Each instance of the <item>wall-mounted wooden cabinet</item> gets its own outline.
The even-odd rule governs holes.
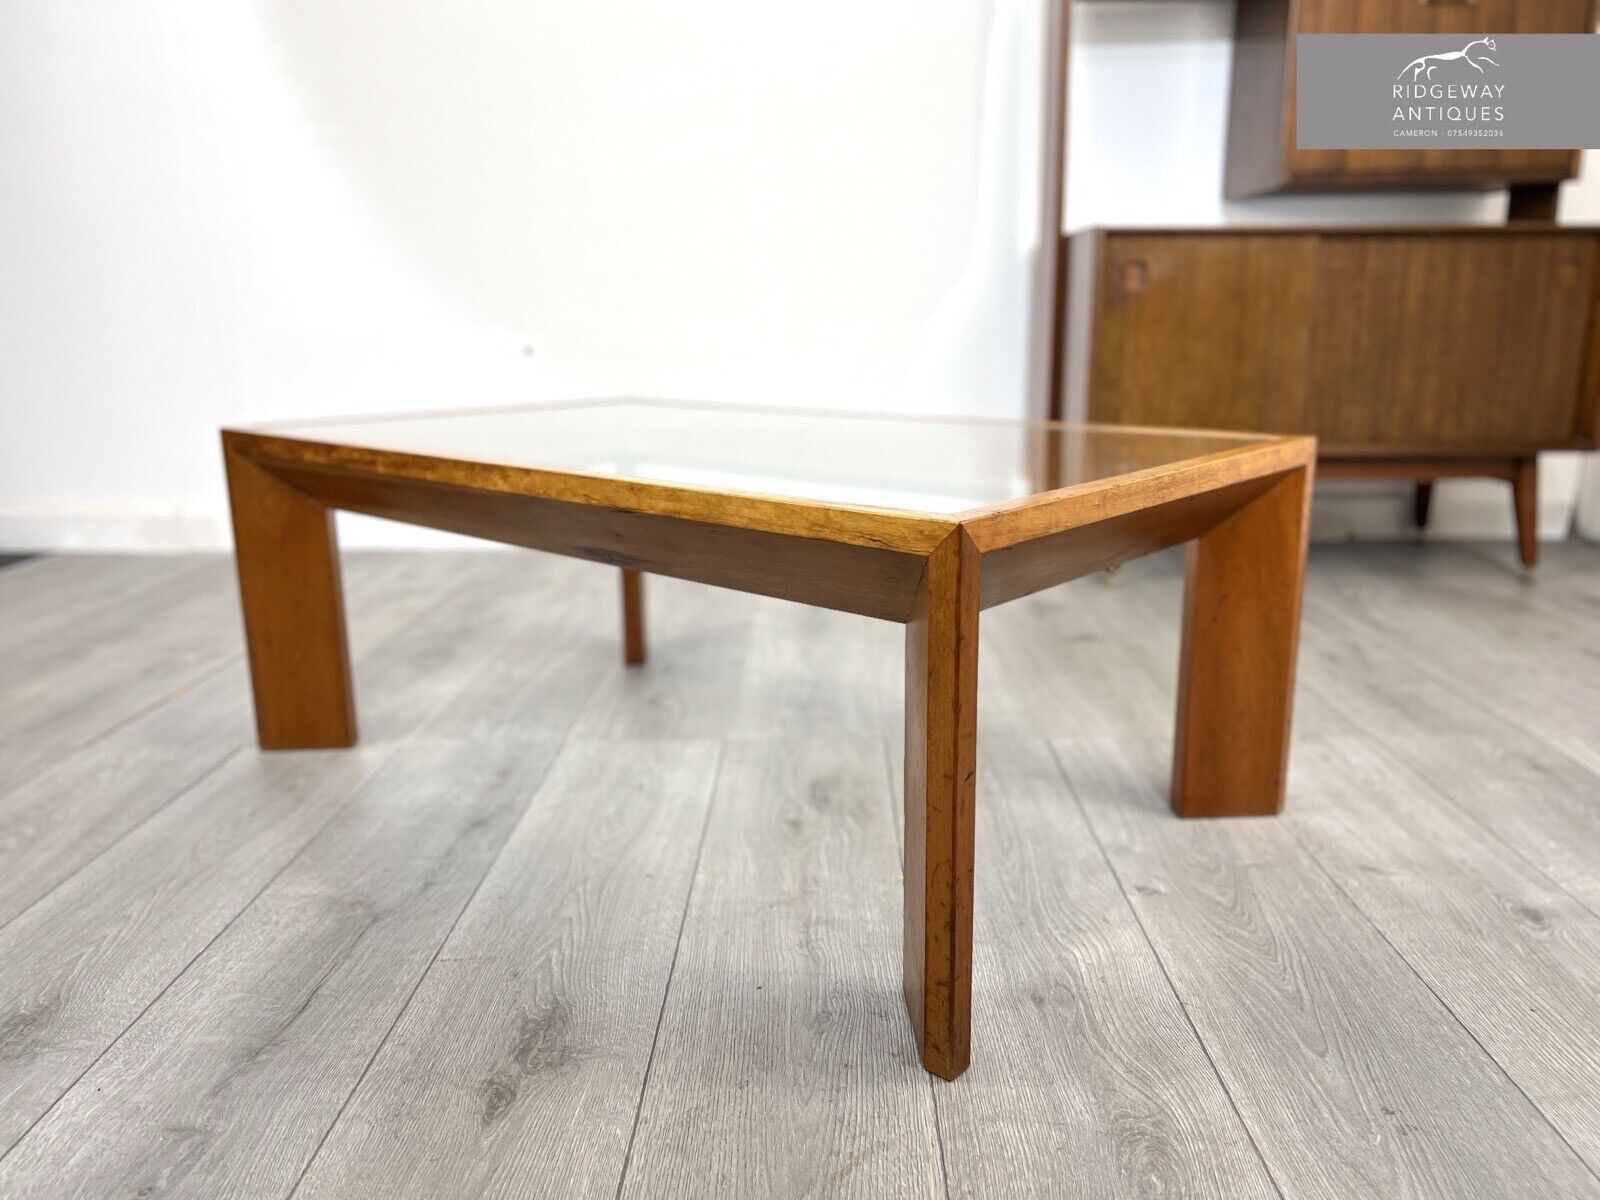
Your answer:
[[[1597,12],[1594,0],[1442,0],[1238,0],[1226,173],[1226,194],[1235,198],[1291,190],[1415,187],[1478,186],[1559,182],[1577,174],[1578,153],[1564,150],[1307,150],[1295,148],[1295,38],[1297,34],[1352,33],[1460,34],[1469,37],[1487,33],[1589,33],[1595,30]]]
[[[1541,450],[1594,448],[1600,440],[1600,231],[1595,228],[1322,228],[1086,231],[1070,239],[1061,415],[1072,420],[1315,434],[1329,471],[1428,480],[1448,475],[1486,475],[1531,483],[1534,455]]]

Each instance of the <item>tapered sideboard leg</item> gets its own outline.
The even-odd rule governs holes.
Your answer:
[[[236,560],[243,608],[259,743],[263,749],[328,748],[354,745],[357,735],[333,512],[289,486],[257,464],[231,451],[225,454],[233,523]]]
[[[1538,564],[1538,482],[1537,459],[1531,456],[1517,461],[1512,482],[1520,559],[1525,569],[1532,571]]]
[[[907,628],[905,710],[904,993],[925,1069],[949,1080],[959,1076],[968,1066],[970,1029],[978,617],[978,552],[965,531],[956,530],[930,554]]]
[[[1292,699],[1306,549],[1311,470],[1305,467],[1289,473],[1188,546],[1171,804],[1179,816],[1190,817],[1274,814],[1282,808],[1287,767]]]
[[[1430,481],[1425,481],[1415,484],[1413,515],[1414,526],[1419,530],[1425,530],[1429,521],[1434,484]]]
[[[642,664],[646,658],[644,603],[644,578],[641,572],[623,567],[620,571],[621,588],[624,663],[631,665]]]

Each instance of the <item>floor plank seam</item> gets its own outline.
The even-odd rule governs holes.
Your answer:
[[[512,840],[517,829],[526,817],[551,766],[571,744],[577,721],[575,717],[552,750],[545,774],[530,791],[516,819],[509,823],[506,836],[434,950],[427,964],[418,975],[391,1023],[377,1043],[347,1095],[319,1138],[316,1146],[303,1164],[286,1196],[288,1200],[297,1192],[391,1037],[408,1010],[421,986],[429,977],[444,949]],[[471,687],[478,675],[475,670],[459,690],[443,697],[418,720],[413,728],[395,742],[391,750],[364,780],[362,787],[396,757],[407,742],[418,736],[465,691]],[[424,611],[379,641],[380,646],[401,635],[414,623],[426,616]],[[470,586],[470,578],[458,583],[446,596],[452,596]],[[306,844],[307,848],[322,831],[323,827]],[[483,665],[491,664],[493,657],[485,657]],[[352,799],[362,788],[358,787],[352,793]],[[597,678],[594,691],[600,686]]]
[[[1071,777],[1052,740],[1047,738],[1047,745],[1059,772],[1092,837],[1099,852],[1161,973],[1164,982],[1179,1007],[1190,1030],[1205,1058],[1266,1176],[1280,1200],[1288,1200],[1283,1188],[1261,1149],[1254,1132],[1243,1116],[1231,1089],[1217,1065],[1210,1048],[1200,1033],[1179,990],[1172,979],[1167,967],[1130,895],[1122,877],[1112,860],[1088,811],[1072,782]]]
[[[1394,638],[1390,644],[1392,653],[1408,667],[1446,690],[1462,688],[1461,679],[1453,680],[1432,665],[1427,657],[1412,650],[1404,640]],[[1567,758],[1572,758],[1553,745],[1535,728],[1527,723],[1528,719],[1520,706],[1496,702],[1493,689],[1483,689],[1490,694],[1484,703],[1485,709],[1516,728],[1523,734]],[[1348,631],[1353,626],[1337,611],[1319,603],[1318,620],[1334,617],[1336,624]],[[1587,770],[1595,770],[1587,760],[1577,762]],[[1358,635],[1363,631],[1354,630]]]
[[[289,1200],[296,1194],[376,1062],[422,986],[430,976],[440,956],[489,877],[511,843],[518,828],[526,818],[550,768],[572,744],[578,721],[576,713],[551,753],[545,773],[531,790],[517,818],[509,823],[506,836],[441,939],[400,1006],[394,1019],[381,1037],[337,1111],[324,1130],[285,1196]],[[475,672],[458,691],[440,699],[406,736],[397,740],[392,750],[366,779],[371,779],[395,756],[406,742],[419,735],[478,678]],[[403,633],[414,622],[408,622],[381,640],[380,645]],[[597,676],[584,707],[591,703],[600,686],[600,680]],[[469,586],[469,580],[458,585],[450,594]],[[360,791],[358,786],[351,798]],[[493,659],[484,659],[486,665]]]
[[[927,1081],[933,1110],[935,1139],[938,1148],[944,1197],[949,1200],[951,1195],[949,1178],[948,1159],[942,1125],[943,1116],[934,1077],[930,1072]]]
[[[443,951],[511,842],[517,829],[526,818],[549,770],[548,765],[545,774],[529,792],[516,819],[508,824],[505,837],[433,951],[426,966],[420,971],[390,1024],[378,1041],[338,1109],[323,1131],[314,1149],[303,1164],[286,1196],[286,1200],[292,1200],[355,1096],[383,1051],[394,1031],[409,1009],[418,991],[430,975]],[[552,764],[562,751],[559,746],[550,758]]]
[[[719,742],[707,803],[676,938],[650,1048],[641,1082],[633,1120],[619,1173],[615,1200],[620,1200],[622,1195],[654,1063],[661,1029],[669,1000],[679,954],[701,867],[703,852],[716,802],[726,745]]]
[[[726,650],[731,608],[692,610],[671,631],[673,669],[664,682],[621,669],[617,654],[570,655],[543,666],[546,645],[593,605],[571,603],[576,587],[554,617],[544,602],[552,576],[477,563],[468,569],[511,593],[469,637],[454,636],[455,613],[438,612],[468,583],[432,567],[414,577],[416,558],[362,571],[367,587],[402,583],[409,589],[388,603],[361,637],[360,668],[381,698],[370,763],[344,764],[330,779],[319,765],[290,764],[315,805],[271,838],[266,862],[236,836],[222,847],[249,856],[249,876],[222,878],[235,859],[220,859],[208,831],[234,828],[203,800],[222,798],[228,814],[281,791],[273,755],[257,755],[246,708],[214,709],[213,696],[243,700],[220,686],[241,678],[242,656],[199,664],[165,650],[139,658],[149,695],[121,694],[70,657],[105,638],[88,628],[72,632],[71,613],[52,606],[52,593],[83,605],[139,571],[96,566],[93,591],[63,591],[65,574],[31,593],[40,628],[6,631],[20,647],[48,626],[73,640],[57,651],[65,682],[49,695],[65,714],[35,746],[16,744],[0,759],[36,786],[0,785],[0,807],[53,829],[64,818],[54,804],[92,785],[70,829],[91,839],[17,842],[16,857],[32,883],[14,880],[13,905],[0,928],[42,926],[62,951],[115,938],[114,955],[91,962],[62,985],[113,998],[67,1021],[39,1005],[29,975],[54,971],[52,951],[21,952],[13,1007],[19,1020],[45,1013],[3,1048],[23,1063],[30,1055],[67,1053],[14,1108],[0,1147],[3,1177],[36,1184],[21,1191],[114,1190],[113,1181],[137,1172],[176,1194],[188,1155],[206,1153],[210,1195],[241,1194],[262,1180],[264,1153],[277,1159],[269,1194],[297,1199],[315,1193],[363,1192],[382,1169],[418,1194],[456,1195],[471,1177],[516,1189],[520,1178],[562,1190],[561,1164],[583,1151],[590,1187],[565,1189],[609,1194],[616,1169],[615,1200],[717,1187],[709,1169],[685,1175],[685,1162],[708,1161],[779,1193],[805,1190],[796,1168],[818,1162],[815,1139],[785,1138],[790,1113],[809,1119],[864,1158],[879,1127],[874,1109],[820,1100],[811,1074],[779,1069],[771,1092],[719,1094],[710,1110],[733,1116],[717,1124],[681,1124],[691,1088],[737,1083],[721,1071],[685,1072],[699,1042],[740,1030],[720,1017],[764,1015],[703,970],[725,888],[763,887],[761,878],[724,877],[721,850],[735,808],[763,798],[759,782],[740,782],[738,747],[809,729],[824,740],[833,725],[875,735],[878,761],[853,761],[858,782],[880,778],[889,804],[892,850],[878,832],[873,879],[897,885],[904,881],[905,811],[897,717],[880,729],[861,728],[868,700],[891,701],[900,687],[884,667],[865,697],[866,673],[789,662],[787,640],[800,644],[818,631],[789,621],[787,605],[735,626],[737,650],[718,668],[736,683],[719,682],[713,703],[741,712],[760,688],[793,668],[802,678],[771,701],[768,714],[731,717],[692,705],[709,669],[683,670],[684,655],[714,645]],[[1370,1185],[1417,1194],[1600,1195],[1600,1143],[1593,1143],[1595,1041],[1587,983],[1600,912],[1586,865],[1599,835],[1591,794],[1600,795],[1600,749],[1586,731],[1599,692],[1584,674],[1599,646],[1585,620],[1600,605],[1600,547],[1551,555],[1536,594],[1516,582],[1505,549],[1431,545],[1411,555],[1381,548],[1323,548],[1325,572],[1308,585],[1298,722],[1301,785],[1289,793],[1289,812],[1268,825],[1185,827],[1165,813],[1158,778],[1173,664],[1171,593],[1182,584],[1167,564],[1159,575],[1123,573],[1121,599],[1095,589],[1020,605],[1003,617],[984,614],[998,739],[985,749],[989,784],[980,783],[979,844],[999,851],[983,824],[1018,837],[1035,827],[1008,825],[1020,794],[1005,778],[1014,747],[1052,808],[1064,785],[1094,845],[1076,838],[1078,871],[1063,886],[1093,874],[1100,908],[1112,918],[1137,994],[1121,991],[1115,963],[1083,958],[1089,979],[1119,982],[1119,988],[1072,989],[1090,1010],[1130,997],[1151,1018],[1110,1028],[1137,1040],[1094,1040],[1081,1059],[1102,1073],[1064,1083],[1035,1074],[984,1076],[946,1087],[927,1078],[929,1110],[909,1091],[893,1087],[896,1120],[909,1122],[883,1144],[916,1173],[879,1175],[909,1196],[1058,1196],[1078,1191],[1108,1197],[1165,1188],[1167,1180],[1203,1176],[1222,1195],[1366,1195]],[[677,808],[669,877],[686,887],[674,947],[669,952],[670,894],[652,901],[653,965],[614,1027],[627,1029],[619,1067],[584,1076],[583,1095],[602,1104],[605,1122],[579,1122],[549,1106],[572,1136],[548,1145],[524,1135],[491,1147],[442,1141],[461,1173],[428,1159],[433,1191],[369,1130],[369,1115],[394,1109],[382,1132],[406,1147],[404,1159],[432,1152],[409,1146],[434,1135],[437,1102],[405,1081],[445,1060],[419,1057],[475,1034],[436,1019],[468,973],[453,975],[481,918],[494,915],[497,868],[516,874],[518,831],[542,837],[540,794],[556,764],[576,748],[596,744],[702,742],[683,775],[683,799],[703,802],[702,827],[692,848],[693,812]],[[243,1117],[228,1127],[211,1117],[205,1078],[168,1070],[159,1107],[180,1115],[171,1129],[130,1098],[157,1097],[147,1073],[194,1045],[186,1019],[209,1011],[207,1030],[227,1030],[229,1047],[236,1023],[206,1007],[233,966],[267,972],[298,956],[298,939],[256,944],[252,930],[297,886],[293,866],[344,843],[343,826],[366,823],[364,796],[383,798],[376,776],[448,746],[464,765],[479,742],[523,745],[517,777],[527,783],[495,800],[499,823],[510,825],[499,847],[479,841],[466,869],[457,872],[448,901],[430,905],[425,932],[404,934],[408,968],[372,955],[353,983],[311,987],[331,1002],[311,1033],[275,1043],[275,1070],[239,1092]],[[165,931],[196,913],[204,923],[180,936],[163,933],[154,959],[123,935],[121,889],[85,917],[70,916],[70,898],[117,876],[116,865],[179,852],[197,856],[126,890],[132,904],[158,896]],[[995,1018],[1023,1024],[1056,1055],[1079,1031],[1056,1007],[1008,1007],[1038,1002],[993,954],[980,1020],[1007,1042]],[[1132,1082],[1176,1133],[1142,1118],[1133,1130],[1163,1154],[1157,1160],[1129,1140],[1118,1103],[1127,1068],[1135,1062],[1150,1070]],[[338,1073],[315,1084],[312,1116],[274,1104],[271,1081],[312,1079],[320,1057],[342,1040]],[[988,873],[979,852],[991,952],[997,947],[1008,856]],[[1287,917],[1266,912],[1272,871],[1252,875],[1257,862],[1302,881],[1299,901]],[[1174,918],[1178,905],[1250,903],[1249,926]],[[893,1013],[871,1001],[875,1028],[916,1060],[897,999]],[[1050,986],[1061,986],[1063,964],[1077,961],[1077,942],[1051,945],[1036,974]],[[1055,899],[1030,887],[1018,890],[1017,914],[1042,919],[1072,892]],[[1397,823],[1369,829],[1336,804],[1344,787],[1361,788],[1362,812]],[[554,680],[563,696],[548,713],[545,687],[517,683],[526,657],[539,658],[539,680]],[[769,1036],[751,1026],[720,1050],[742,1064]],[[662,958],[669,960],[650,1044],[643,1046],[652,986]],[[125,751],[150,759],[149,774],[115,790]],[[156,589],[147,610],[152,624],[186,629],[190,617],[164,612]],[[360,1016],[345,1002],[381,982],[383,1005]],[[211,609],[184,648],[209,645],[223,618]],[[245,996],[246,1037],[276,1011]],[[1277,995],[1259,973],[1293,970],[1294,994]],[[1246,1022],[1254,997],[1276,1036],[1260,1040]],[[838,1010],[853,1018],[867,1000],[857,989],[837,994]],[[874,1194],[858,1174],[813,1187]],[[1411,1113],[1377,1112],[1391,1097],[1431,1102]],[[880,941],[840,946],[852,971]],[[1328,1145],[1328,1131],[1371,1135],[1373,1144]],[[1049,759],[1023,755],[1023,739],[1042,736]],[[1396,1019],[1377,1016],[1386,1000],[1370,993],[1386,980]],[[335,942],[321,977],[352,960]],[[112,808],[113,799],[135,794],[148,813]],[[179,817],[205,813],[205,841]],[[1218,935],[1202,955],[1186,934]],[[1226,1097],[1237,1127],[1229,1126],[1211,1081]],[[985,1103],[986,1089],[998,1085],[1008,1105]],[[442,786],[460,789],[459,777],[441,771]],[[1088,1145],[1090,1162],[1062,1149]],[[1188,1136],[1198,1127],[1211,1135],[1204,1146]],[[605,648],[604,638],[582,633],[586,645]],[[1340,983],[1341,968],[1368,994]],[[612,927],[598,929],[600,944],[610,946]],[[581,998],[558,974],[557,990]],[[928,1146],[926,1119],[932,1117],[935,1146]],[[189,718],[207,711],[202,733]]]
[[[57,765],[72,755],[91,750],[124,729],[150,716],[162,708],[203,685],[233,665],[242,661],[242,655],[230,655],[180,685],[166,694],[80,742],[59,747],[59,758],[51,766]],[[20,778],[8,787],[0,788],[0,801],[20,790],[32,781],[27,778]]]
[[[892,739],[885,737],[881,744],[886,772],[886,797],[889,807],[890,827],[895,833],[895,843],[898,860],[896,873],[903,876],[904,866],[904,835],[901,823],[901,810],[903,802],[897,803],[897,783],[901,782],[895,774]],[[943,1195],[949,1200],[952,1194],[950,1185],[948,1159],[943,1127],[944,1115],[939,1099],[939,1087],[935,1077],[929,1072],[926,1077],[933,1119],[933,1125],[938,1152]]]
[[[1336,891],[1361,917],[1434,999],[1439,1006],[1466,1035],[1495,1069],[1523,1099],[1590,1175],[1600,1184],[1600,1172],[1572,1145],[1563,1132],[1483,1043],[1404,953],[1388,936],[1385,931],[1350,894],[1322,861],[1299,831],[1291,827],[1290,836],[1301,848],[1308,859]]]
[[[243,664],[245,655],[238,651],[229,651],[164,694],[79,742],[61,747],[62,757],[90,750],[119,733],[146,719],[204,685],[231,667]],[[423,617],[425,610],[415,614],[382,638],[363,655],[363,659]],[[29,782],[23,778],[8,787],[0,788],[0,799],[10,795]],[[163,586],[171,586],[172,580],[151,582],[145,590],[154,591]],[[459,581],[445,592],[445,598],[466,586],[466,581]],[[200,573],[200,567],[192,566],[180,578]],[[57,560],[39,559],[41,563]]]
[[[20,919],[63,887],[67,886],[82,872],[120,845],[170,807],[199,787],[233,761],[244,748],[236,744],[219,759],[182,786],[129,828],[27,903],[10,917],[0,921],[0,932]]]
[[[1517,846],[1508,841],[1471,810],[1461,805],[1447,792],[1407,763],[1393,747],[1364,730],[1356,730],[1360,737],[1373,737],[1378,753],[1405,775],[1408,780],[1421,786],[1488,838],[1552,890],[1560,893],[1596,919],[1600,919],[1600,912],[1586,898],[1571,891],[1558,879],[1549,874],[1546,867],[1525,855]],[[1600,790],[1600,776],[1587,766],[1562,754],[1559,748],[1541,739],[1540,745],[1550,753],[1563,757],[1577,769],[1594,777],[1596,785]]]
[[[133,713],[116,722],[72,749],[77,750],[89,749],[199,687],[232,666],[243,661],[243,654],[231,653],[223,656],[185,682]]]
[[[76,1089],[79,1084],[161,1000],[260,898],[320,835],[361,789],[357,786],[345,800],[334,806],[327,819],[322,822],[295,854],[290,856],[187,962],[164,983],[157,993],[85,1067],[29,1125],[17,1139],[0,1154],[1,1163]]]
[[[1518,578],[1530,584],[1536,584],[1543,581],[1559,581],[1574,574],[1574,569],[1569,565],[1560,565],[1546,561],[1541,563],[1535,575],[1531,576],[1519,567],[1514,567],[1495,556],[1498,545],[1467,541],[1437,541],[1425,543],[1431,548],[1438,549],[1470,560],[1479,567],[1485,566],[1504,572],[1508,578]],[[1574,538],[1569,543],[1591,548],[1597,544]]]
[[[333,806],[326,819],[318,825],[301,845],[186,963],[165,982],[155,996],[100,1051],[85,1067],[0,1155],[0,1163],[9,1156],[122,1040],[195,965],[291,866],[295,864],[362,791],[397,754],[408,739],[409,735],[396,740],[344,799]],[[404,634],[411,626],[424,617],[425,612],[420,612],[380,641],[380,645]],[[421,729],[454,698],[454,694],[436,704],[411,732]],[[453,595],[468,585],[463,581],[446,594]],[[173,799],[187,793],[187,788]]]
[[[200,950],[166,981],[154,997],[100,1051],[87,1065],[28,1126],[11,1145],[0,1151],[0,1162],[8,1157],[32,1132],[78,1085],[95,1067],[145,1016],[167,993],[210,949],[260,898],[291,865],[295,864],[387,763],[395,757],[410,735],[421,729],[454,698],[453,694],[441,700],[421,719],[407,736],[397,739],[391,746],[388,753],[383,755],[351,790],[343,800],[333,806],[328,816],[278,869],[217,931]],[[426,615],[425,609],[380,640],[380,646],[395,638],[402,636],[409,628]],[[447,598],[454,595],[468,585],[463,581],[447,591]],[[180,798],[190,790],[186,788],[175,795],[170,803]],[[114,845],[122,841],[128,834],[124,834]]]
[[[1469,808],[1460,804],[1456,799],[1421,772],[1414,769],[1397,749],[1391,746],[1380,733],[1350,720],[1319,683],[1312,682],[1301,685],[1320,697],[1325,707],[1338,713],[1340,720],[1345,721],[1352,736],[1372,741],[1383,758],[1392,763],[1410,780],[1420,785],[1521,863],[1552,889],[1567,897],[1592,916],[1600,919],[1600,910],[1549,873],[1546,866],[1528,857],[1516,846]],[[1563,759],[1576,769],[1593,777],[1600,787],[1600,774],[1586,763],[1573,758],[1538,732],[1500,711],[1499,715],[1514,724],[1549,755]],[[1443,686],[1448,686],[1448,679],[1425,669],[1427,665],[1419,660],[1412,665]]]

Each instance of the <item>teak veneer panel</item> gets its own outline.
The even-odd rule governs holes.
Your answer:
[[[1308,424],[1329,446],[1454,446],[1563,445],[1577,436],[1575,404],[1584,381],[1584,356],[1593,319],[1596,239],[1555,234],[1523,234],[1510,238],[1351,236],[1318,239],[1317,294],[1311,327]]]
[[[1412,0],[1238,0],[1227,156],[1226,188],[1228,196],[1241,197],[1277,191],[1387,187],[1480,186],[1561,181],[1577,175],[1578,152],[1565,150],[1527,150],[1297,149],[1295,129],[1296,34],[1367,33],[1451,34],[1470,38],[1488,33],[1593,33],[1597,14],[1592,0],[1477,0],[1470,4],[1427,4]]]
[[[1075,235],[1074,264],[1082,264],[1071,293],[1069,323],[1083,349],[1069,356],[1063,391],[1069,419],[1248,429],[1318,436],[1323,455],[1528,455],[1544,449],[1584,449],[1596,444],[1596,397],[1600,390],[1600,232],[1586,228],[1332,228],[1280,230],[1096,230]]]
[[[1068,413],[1094,412],[1109,420],[1134,424],[1193,426],[1199,424],[1246,430],[1295,431],[1302,427],[1307,382],[1303,368],[1309,344],[1317,242],[1313,236],[1170,237],[1132,233],[1078,236],[1074,260],[1098,265],[1098,270],[1076,289],[1071,302],[1093,310],[1092,338],[1084,341],[1089,353],[1069,360]],[[1082,395],[1088,381],[1079,368],[1093,361],[1092,396]],[[1217,412],[1217,396],[1226,393],[1225,412]]]

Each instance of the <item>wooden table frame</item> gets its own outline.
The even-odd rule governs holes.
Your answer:
[[[733,493],[612,477],[445,458],[317,441],[314,425],[293,434],[228,430],[222,432],[259,741],[267,749],[351,746],[357,734],[332,510],[344,509],[610,564],[622,568],[625,659],[644,660],[642,573],[658,573],[900,622],[906,626],[904,991],[923,1066],[950,1080],[969,1063],[979,611],[1180,542],[1189,542],[1171,803],[1185,817],[1273,814],[1282,808],[1315,442],[1308,438],[1241,439],[1237,448],[948,516]]]

